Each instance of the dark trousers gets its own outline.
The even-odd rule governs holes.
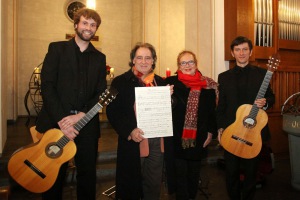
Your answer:
[[[201,160],[190,160],[180,159],[176,158],[175,162],[176,172],[176,180],[177,178],[176,185],[176,200],[182,200],[195,199],[197,194],[199,184],[200,174]]]
[[[77,147],[77,151],[74,159],[76,167],[77,175],[76,173],[77,191],[77,200],[96,200],[96,161],[98,149],[98,138],[92,137],[83,136],[79,135],[75,140],[76,145]],[[68,162],[62,165],[59,174],[55,183],[49,190],[42,194],[43,200],[63,200],[62,195],[63,185],[65,180],[66,172],[68,166]]]
[[[166,180],[167,184],[168,194],[171,195],[175,193],[176,191],[176,177],[175,160],[175,156],[173,144],[173,137],[165,137],[164,140],[164,147],[165,153],[164,153]]]
[[[241,158],[234,155],[226,151],[225,150],[224,156],[225,160],[226,172],[226,185],[228,194],[231,200],[250,200],[254,199],[256,188],[256,181],[258,165],[258,158],[246,159]],[[240,176],[243,175],[244,178],[241,182]]]

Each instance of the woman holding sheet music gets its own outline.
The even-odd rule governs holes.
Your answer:
[[[216,131],[215,111],[217,95],[217,83],[211,79],[202,75],[198,69],[196,55],[190,51],[182,51],[177,58],[177,64],[178,66],[177,75],[169,77],[165,80],[169,84],[174,85],[174,92],[172,96],[173,104],[172,103],[173,130],[174,136],[169,138],[165,138],[165,154],[167,175],[169,194],[176,192],[176,200],[182,200],[195,199],[197,194],[198,187],[200,176],[201,159],[206,155],[206,146],[210,143],[212,136]]]
[[[111,124],[119,136],[118,141],[116,177],[116,199],[129,200],[147,199],[152,200],[159,200],[162,177],[163,159],[163,147],[161,138],[153,138],[145,139],[143,136],[143,130],[137,128],[137,124],[135,108],[135,87],[165,86],[164,80],[153,72],[157,58],[156,52],[153,46],[147,43],[138,43],[132,50],[130,54],[130,60],[129,64],[131,68],[123,74],[113,79],[111,86],[118,90],[118,96],[107,108],[107,116]]]

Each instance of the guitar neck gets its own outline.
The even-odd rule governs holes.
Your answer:
[[[74,125],[74,128],[78,131],[79,131],[94,117],[99,111],[103,106],[99,103],[97,103],[91,110]]]
[[[79,131],[95,116],[103,106],[99,103],[97,103],[90,111],[75,124],[74,127],[77,131]],[[57,142],[57,146],[60,146],[58,147],[63,148],[70,140],[67,136],[63,135]]]
[[[89,110],[85,115],[85,116],[80,119],[74,126],[75,129],[79,132],[95,115],[99,112],[102,107],[103,109],[103,105],[105,106],[109,104],[113,99],[115,99],[118,92],[116,89],[112,88],[109,90],[105,90],[105,91],[99,98],[99,102],[95,105],[94,105],[92,109]],[[63,148],[70,140],[67,136],[63,135],[57,142],[57,146],[58,146],[61,148]]]
[[[263,98],[265,94],[271,79],[273,74],[273,72],[269,71],[268,70],[265,76],[262,84],[257,95],[256,99],[258,99]]]
[[[258,99],[263,98],[266,92],[271,79],[272,78],[273,72],[268,70],[265,76],[262,84],[256,97],[256,99]],[[250,112],[250,115],[249,116],[254,119],[254,117],[255,119],[259,109],[256,104],[253,104],[252,108]]]

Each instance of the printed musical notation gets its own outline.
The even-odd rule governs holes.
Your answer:
[[[144,137],[147,138],[164,137],[173,135],[172,120],[171,99],[170,90],[170,86],[160,86],[158,87],[139,87],[135,88],[136,104],[136,108],[137,126],[144,131]]]

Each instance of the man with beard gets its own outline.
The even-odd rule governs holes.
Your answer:
[[[74,159],[77,171],[77,199],[92,200],[96,200],[96,159],[98,148],[98,139],[100,136],[100,126],[98,114],[94,117],[79,131],[75,129],[73,125],[77,123],[99,100],[99,96],[107,88],[106,77],[106,56],[97,50],[90,42],[101,23],[101,19],[98,13],[90,9],[84,8],[77,11],[74,16],[75,37],[69,41],[63,41],[50,43],[48,50],[43,63],[43,67],[41,73],[41,87],[43,102],[43,106],[39,114],[36,126],[36,130],[43,133],[52,128],[59,128],[66,137],[75,142],[77,149]],[[62,199],[62,191],[68,163],[64,163],[61,167],[56,181],[52,187],[42,195],[45,200]]]

